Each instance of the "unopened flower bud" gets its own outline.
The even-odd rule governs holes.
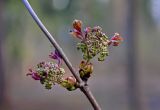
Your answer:
[[[70,31],[70,34],[74,37],[78,38],[82,40],[83,39],[82,30],[81,32],[82,28],[81,30],[82,25],[82,21],[78,20],[74,20],[73,23],[73,30]]]
[[[58,51],[56,49],[53,53],[52,51],[51,54],[50,53],[49,57],[58,61],[58,65],[59,67],[62,63],[62,57]]]
[[[92,28],[91,30],[91,27],[86,27],[85,30],[84,30],[86,34],[90,32],[91,32]]]
[[[70,84],[75,85],[76,83],[76,79],[72,76],[68,77],[66,79]]]
[[[81,32],[82,22],[83,21],[78,20],[74,20],[73,23],[73,28],[80,32]]]
[[[90,76],[93,72],[93,64],[92,63],[86,64],[85,60],[84,62],[83,60],[80,64],[79,68],[79,72],[80,76],[83,81],[87,81]]]
[[[71,30],[69,34],[73,36],[74,37],[78,38],[82,40],[82,33],[76,30],[73,30],[72,32]]]
[[[112,45],[111,44],[114,46],[119,46],[119,45],[123,40],[123,39],[120,35],[119,33],[115,33],[115,34],[111,39],[108,45]]]
[[[40,74],[39,76],[37,72],[32,70],[33,69],[29,69],[29,72],[31,73],[26,74],[28,75],[26,76],[31,75],[31,77],[35,80],[40,80],[41,79]]]
[[[77,83],[76,79],[72,76],[65,78],[61,83],[61,85],[65,88],[70,91],[72,91],[78,88],[77,87],[76,85]]]

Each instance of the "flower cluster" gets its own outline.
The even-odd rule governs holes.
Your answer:
[[[33,79],[38,80],[40,80],[40,83],[44,85],[46,89],[51,89],[53,85],[57,84],[55,83],[60,84],[62,82],[62,78],[65,72],[64,69],[59,67],[56,63],[50,62],[39,62],[41,63],[37,64],[36,70],[34,72],[31,68],[30,71],[31,72],[26,75],[31,75]]]
[[[99,61],[104,61],[106,57],[107,55],[108,57],[108,42],[109,42],[108,38],[105,34],[105,33],[102,32],[102,28],[98,26],[92,28],[88,27],[86,28],[84,34],[84,38],[81,42],[77,44],[77,49],[82,51],[83,55],[83,59],[85,60],[89,60],[91,59],[98,54],[99,55],[98,58]]]
[[[76,79],[73,77],[68,77],[64,79],[63,76],[64,78],[65,71],[64,69],[60,67],[62,63],[62,58],[60,54],[59,54],[57,50],[54,51],[56,52],[51,52],[51,55],[50,53],[49,57],[58,61],[58,64],[53,62],[41,62],[38,64],[37,65],[35,70],[29,69],[29,73],[27,75],[31,76],[34,80],[39,80],[41,84],[45,86],[46,89],[50,89],[54,86],[52,85],[58,84],[70,91],[75,90],[77,88],[76,85]]]
[[[119,45],[123,40],[123,38],[117,33],[114,34],[114,35],[110,40],[106,34],[102,32],[102,28],[100,26],[96,26],[92,28],[90,27],[86,27],[83,32],[82,29],[82,21],[78,20],[74,20],[73,23],[73,30],[69,33],[73,36],[79,39],[80,39],[80,41],[77,45],[77,49],[81,51],[83,56],[83,60],[81,62],[79,66],[79,74],[81,79],[86,83],[90,77],[93,72],[93,64],[89,61],[92,59],[96,56],[98,56],[98,61],[104,61],[109,54],[108,49],[109,46],[119,46]],[[45,86],[46,89],[50,89],[54,86],[52,85],[58,84],[70,91],[76,90],[79,86],[79,85],[76,80],[75,77],[71,76],[64,78],[65,70],[61,67],[62,63],[62,57],[60,53],[56,50],[55,51],[50,53],[49,57],[54,60],[57,60],[57,63],[51,62],[41,62],[38,64],[37,65],[35,70],[29,69],[29,73],[27,75],[31,76],[34,80],[36,80],[40,81],[41,84]]]
[[[80,76],[82,80],[87,81],[93,71],[93,66],[91,62],[90,64],[90,60],[94,58],[96,56],[98,56],[98,61],[104,61],[109,54],[108,48],[110,45],[114,46],[118,46],[123,40],[123,38],[117,33],[115,33],[113,37],[110,40],[108,37],[105,33],[102,32],[102,28],[100,26],[96,26],[92,28],[90,27],[86,27],[83,32],[82,29],[82,21],[78,20],[74,20],[73,23],[73,30],[71,30],[70,34],[75,37],[81,40],[79,41],[81,42],[77,43],[77,49],[81,51],[83,55],[83,59],[86,61],[82,61],[80,64],[79,71]],[[89,69],[89,73],[88,71]]]
[[[99,61],[104,61],[105,59],[108,55],[109,54],[108,49],[108,43],[110,42],[109,39],[106,34],[102,32],[102,28],[98,26],[92,27],[94,28],[89,27],[85,28],[85,29],[82,33],[82,22],[79,20],[74,20],[73,23],[73,30],[71,31],[71,35],[73,35],[73,36],[78,38],[82,41],[77,44],[77,49],[82,51],[83,55],[83,59],[85,60],[89,60],[93,58],[94,56],[99,55],[98,58]]]

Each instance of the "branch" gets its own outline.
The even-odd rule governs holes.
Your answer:
[[[76,79],[80,86],[79,89],[80,87],[80,89],[86,96],[90,102],[94,109],[95,110],[101,110],[100,106],[99,105],[94,97],[87,84],[84,84],[84,83],[77,74],[75,70],[73,68],[71,63],[66,56],[62,49],[59,45],[55,40],[52,35],[51,35],[43,24],[34,11],[28,1],[29,0],[22,0],[25,6],[29,12],[30,14],[33,18],[37,24],[40,28],[51,43],[56,49],[60,54],[62,57],[62,58],[69,69],[73,75]]]

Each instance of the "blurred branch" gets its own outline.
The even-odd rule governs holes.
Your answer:
[[[4,70],[3,55],[3,45],[2,47],[5,36],[4,38],[4,31],[5,33],[4,29],[4,25],[5,27],[3,17],[2,18],[3,13],[3,9],[5,0],[1,0],[0,3],[0,26],[1,24],[0,29],[0,107],[2,105],[5,97],[4,98],[5,90],[5,80],[4,76],[5,78],[4,74],[5,76]]]
[[[52,35],[51,35],[43,24],[38,17],[30,5],[28,1],[29,0],[22,0],[24,4],[35,21],[40,28],[51,43],[61,55],[65,63],[73,75],[76,79],[80,86],[79,89],[80,87],[80,89],[86,96],[90,102],[94,109],[95,110],[101,110],[100,106],[99,105],[94,97],[87,84],[84,83],[77,74],[75,70],[73,68],[71,63],[66,56],[62,49],[59,45],[55,40]]]
[[[138,71],[137,72],[138,68],[137,55],[138,55],[137,46],[137,34],[138,26],[137,28],[138,15],[138,11],[139,7],[138,0],[126,0],[126,15],[127,19],[126,26],[126,30],[125,30],[128,37],[127,38],[127,50],[128,64],[127,69],[128,67],[127,73],[128,71],[128,84],[129,96],[130,110],[142,110],[141,98],[140,91],[140,86],[138,78],[139,78]]]

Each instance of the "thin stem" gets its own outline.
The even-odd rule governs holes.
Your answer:
[[[84,85],[86,86],[83,86],[80,88],[81,90],[86,96],[92,105],[94,109],[95,110],[101,110],[101,109],[93,95],[87,84]]]
[[[89,89],[88,85],[82,83],[84,82],[80,79],[80,77],[75,73],[77,72],[73,69],[72,65],[66,56],[62,49],[59,45],[55,40],[52,35],[51,35],[43,24],[34,11],[28,1],[29,0],[22,0],[25,6],[28,10],[31,15],[37,24],[40,28],[51,43],[56,49],[60,54],[62,57],[62,58],[69,69],[73,75],[76,79],[79,84],[83,86],[80,87],[80,89],[86,96],[90,102],[94,109],[95,110],[101,110],[100,106],[99,105],[93,95]]]

